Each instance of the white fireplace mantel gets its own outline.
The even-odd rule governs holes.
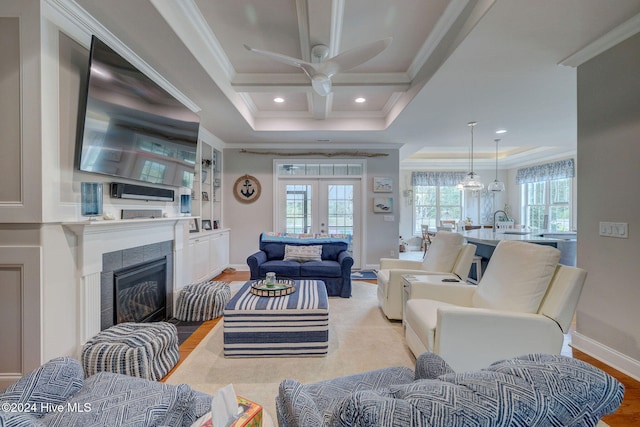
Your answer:
[[[121,220],[101,220],[63,223],[62,225],[74,233],[78,237],[77,252],[77,265],[81,277],[79,285],[79,299],[82,303],[80,324],[81,328],[80,335],[81,345],[100,331],[100,277],[102,270],[102,256],[106,253],[167,241],[173,241],[174,283],[180,283],[183,272],[184,248],[188,241],[187,223],[193,217],[171,217],[167,218]]]

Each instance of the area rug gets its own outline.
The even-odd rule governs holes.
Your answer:
[[[376,280],[377,278],[376,272],[373,270],[359,270],[357,271],[352,271],[351,275],[351,279],[354,280]]]
[[[308,383],[390,366],[415,366],[415,359],[405,343],[403,327],[400,322],[392,322],[386,319],[377,304],[375,284],[353,281],[352,298],[329,297],[330,310],[329,349],[326,357],[270,358],[241,358],[231,359],[223,357],[223,336],[222,321],[211,331],[169,378],[166,382],[172,384],[186,383],[198,390],[211,394],[231,383],[237,394],[261,404],[275,421],[276,416],[275,403],[279,383],[286,378],[293,378],[303,383]],[[236,291],[244,282],[232,282],[231,289]]]

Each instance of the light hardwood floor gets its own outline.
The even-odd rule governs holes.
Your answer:
[[[617,412],[611,415],[604,417],[602,420],[612,427],[623,426],[640,426],[640,383],[631,377],[620,372],[614,369],[594,358],[584,353],[570,347],[568,341],[562,350],[562,354],[587,362],[603,370],[619,380],[625,387],[625,395],[621,406]],[[193,333],[180,347],[180,360],[176,366],[167,376],[171,374],[218,322],[222,318],[218,318],[210,321],[204,322],[202,326]],[[242,272],[224,272],[215,279],[228,282],[247,280],[249,279],[249,272],[244,271]],[[374,283],[376,281],[368,281]]]

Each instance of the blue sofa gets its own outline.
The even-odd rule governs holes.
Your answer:
[[[212,396],[193,390],[188,384],[172,385],[110,372],[101,372],[85,378],[83,368],[79,361],[68,357],[60,357],[51,360],[23,377],[0,394],[0,427],[83,426],[134,426],[139,427],[154,426],[189,427],[201,416],[210,411]]]
[[[292,279],[310,279],[321,280],[325,283],[328,296],[351,297],[351,268],[353,264],[353,259],[348,251],[349,243],[349,236],[339,235],[305,235],[281,233],[264,232],[260,234],[259,245],[259,251],[249,256],[247,260],[251,275],[250,280],[264,279],[267,272],[275,272],[277,277]],[[286,245],[301,246],[322,245],[321,260],[303,262],[284,259]]]
[[[624,396],[624,387],[620,382],[603,371],[579,360],[559,355],[532,354],[497,362],[484,369],[456,374],[440,357],[432,353],[424,353],[417,359],[415,371],[405,367],[392,367],[305,385],[293,379],[288,379],[281,382],[276,400],[279,427],[368,426],[426,427],[434,426],[502,427],[509,426],[550,426],[583,427],[596,426],[600,418],[617,410]]]

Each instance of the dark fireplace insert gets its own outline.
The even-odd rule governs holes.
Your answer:
[[[167,261],[165,257],[159,259],[140,264],[114,272],[114,324],[126,322],[149,322],[166,320],[166,309]]]

